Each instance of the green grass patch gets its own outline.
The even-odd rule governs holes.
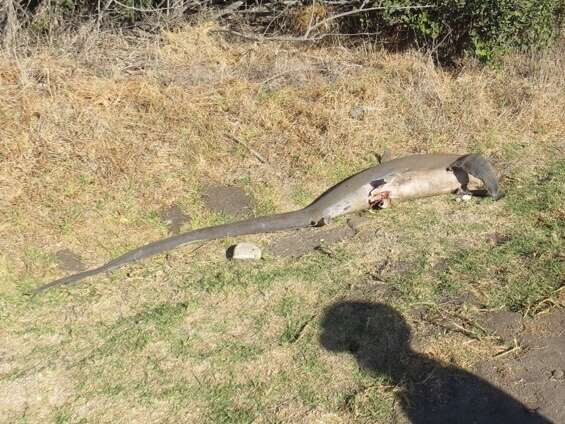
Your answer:
[[[478,249],[461,250],[450,258],[450,281],[459,281],[459,285],[464,284],[483,284],[487,294],[486,301],[488,307],[504,307],[514,311],[527,311],[529,307],[555,292],[563,282],[563,262],[560,256],[564,246],[563,240],[564,228],[562,202],[565,193],[565,162],[561,161],[548,167],[529,190],[510,190],[505,200],[507,210],[511,213],[514,224],[510,233],[504,236],[509,240],[494,246],[485,240]]]

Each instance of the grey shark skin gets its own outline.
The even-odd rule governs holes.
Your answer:
[[[503,196],[499,190],[498,179],[494,169],[485,158],[477,154],[460,155],[452,154],[429,154],[427,155],[412,155],[387,161],[351,176],[330,188],[305,208],[296,211],[254,218],[237,222],[194,230],[150,243],[135,249],[99,267],[59,279],[35,289],[36,293],[58,286],[74,284],[88,277],[113,270],[132,262],[158,254],[192,242],[212,240],[232,236],[272,232],[327,224],[331,219],[346,214],[374,208],[385,208],[402,201],[452,192],[465,192],[483,187],[495,201]]]

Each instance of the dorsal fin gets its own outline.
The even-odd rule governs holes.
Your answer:
[[[392,160],[392,155],[389,149],[384,149],[382,153],[381,154],[377,153],[375,155],[379,164]]]

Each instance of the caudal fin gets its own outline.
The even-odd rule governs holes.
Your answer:
[[[501,199],[505,194],[500,190],[498,177],[492,165],[482,156],[478,154],[470,154],[461,157],[454,162],[451,166],[451,168],[459,168],[482,181],[488,193],[495,201]]]

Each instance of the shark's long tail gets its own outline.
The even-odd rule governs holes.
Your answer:
[[[272,232],[305,227],[311,225],[306,208],[298,211],[268,216],[260,217],[242,221],[210,227],[194,230],[147,244],[122,255],[99,267],[58,279],[35,289],[34,293],[38,293],[54,287],[74,284],[88,277],[113,270],[132,262],[158,254],[192,242],[212,240],[232,236]]]

